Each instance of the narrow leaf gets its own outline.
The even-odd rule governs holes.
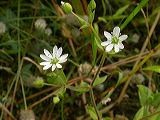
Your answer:
[[[98,118],[94,108],[92,106],[88,106],[86,107],[87,111],[87,112],[93,120],[98,120]]]
[[[69,86],[68,85],[68,89],[78,92],[82,93],[87,92],[91,89],[90,88],[89,84],[85,82],[81,82],[80,85],[75,86],[77,87]]]
[[[102,83],[107,79],[107,75],[105,76],[96,78],[93,84],[93,86],[96,86]]]
[[[151,71],[155,72],[160,73],[160,66],[156,65],[158,66],[150,66],[142,69],[145,70]]]
[[[129,6],[130,5],[126,5],[117,10],[117,12],[112,16],[118,16],[122,14],[122,13],[126,11],[126,10]]]
[[[121,30],[125,28],[130,21],[131,23],[131,21],[137,14],[141,9],[141,8],[145,6],[149,0],[141,0],[141,2],[139,4],[132,12],[127,18],[121,26],[121,28],[120,26]]]

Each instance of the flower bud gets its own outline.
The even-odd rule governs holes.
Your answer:
[[[34,86],[38,88],[40,88],[44,86],[44,81],[41,77],[37,77],[37,78],[33,83]]]
[[[49,36],[53,33],[52,32],[51,28],[46,28],[45,30],[45,34],[48,36]]]
[[[20,110],[20,115],[19,120],[35,120],[36,118],[35,113],[31,110]]]
[[[54,97],[53,98],[53,103],[55,104],[59,103],[60,100],[58,96]]]
[[[46,28],[47,24],[45,20],[41,18],[39,20],[38,18],[35,22],[35,28],[39,30],[44,30]]]
[[[71,13],[73,9],[72,8],[72,7],[69,3],[61,1],[62,6],[62,10],[63,9],[65,13]]]
[[[4,34],[6,31],[6,25],[2,22],[0,22],[0,34]]]

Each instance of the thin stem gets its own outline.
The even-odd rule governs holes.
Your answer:
[[[83,25],[89,25],[88,22],[87,22],[83,19],[73,12],[72,13],[73,15],[78,18],[79,22]]]
[[[25,110],[27,110],[27,105],[26,98],[25,94],[24,87],[22,79],[22,77],[20,77],[20,79],[22,90],[23,98],[24,100]]]
[[[55,87],[59,87],[61,86],[57,85],[47,83],[43,83],[43,85]]]
[[[4,110],[13,120],[17,120],[16,119],[12,114],[4,105],[0,103],[0,110],[1,108],[3,112]],[[2,120],[2,116],[0,119],[1,120]]]
[[[74,65],[78,67],[79,67],[79,64],[68,58],[68,61],[72,63]]]
[[[105,59],[105,53],[103,53],[102,60],[101,58],[100,64],[95,76],[94,77],[90,85],[91,87],[89,94],[90,93],[91,100],[95,110],[98,117],[98,120],[100,120],[101,117],[97,108],[94,96],[93,89],[93,84],[97,77],[100,72],[100,70],[104,63]]]
[[[64,120],[64,114],[63,110],[64,106],[64,98],[62,98],[61,105],[61,120]]]
[[[102,56],[102,58],[100,62],[100,64],[96,73],[96,75],[95,75],[91,84],[92,87],[95,80],[100,72],[102,66],[103,66],[105,59],[106,55],[105,51]]]

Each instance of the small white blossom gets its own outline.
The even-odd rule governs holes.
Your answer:
[[[61,5],[64,5],[66,3],[62,1],[61,0]]]
[[[0,22],[0,34],[4,34],[6,30],[6,25],[2,22]]]
[[[53,72],[56,68],[62,68],[61,62],[62,63],[63,63],[67,61],[68,54],[66,54],[62,55],[62,47],[61,47],[58,49],[56,45],[55,45],[53,49],[53,53],[50,53],[48,50],[44,49],[44,54],[40,54],[40,57],[45,61],[43,62],[42,62],[39,64],[44,66],[43,69],[44,70],[46,70],[50,68],[51,66]]]
[[[106,105],[107,103],[111,102],[111,98],[107,98],[107,99],[102,100],[102,104]]]
[[[45,19],[40,18],[36,20],[35,23],[35,28],[37,29],[44,30],[46,28],[47,24],[45,20]]]
[[[104,35],[107,39],[107,41],[102,42],[101,45],[104,46],[105,46],[105,51],[108,52],[110,52],[113,48],[115,53],[116,53],[120,51],[120,50],[124,48],[124,44],[123,46],[122,41],[126,40],[128,37],[127,35],[121,35],[120,30],[120,28],[118,27],[116,27],[112,30],[114,31],[110,34],[109,32],[105,31],[104,30]]]
[[[46,33],[49,37],[52,33],[52,32],[51,28],[46,28],[45,31],[45,35]]]

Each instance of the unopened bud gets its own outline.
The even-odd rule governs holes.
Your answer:
[[[40,88],[44,86],[44,80],[40,77],[38,77],[33,83],[34,86],[38,88]]]
[[[69,3],[61,1],[62,6],[62,10],[63,9],[65,13],[71,13],[73,9],[72,8],[72,7]]]
[[[53,103],[55,104],[59,103],[60,100],[58,96],[54,97],[53,98]]]
[[[46,28],[45,31],[45,35],[46,33],[48,37],[49,36],[53,33],[52,32],[51,28]]]

